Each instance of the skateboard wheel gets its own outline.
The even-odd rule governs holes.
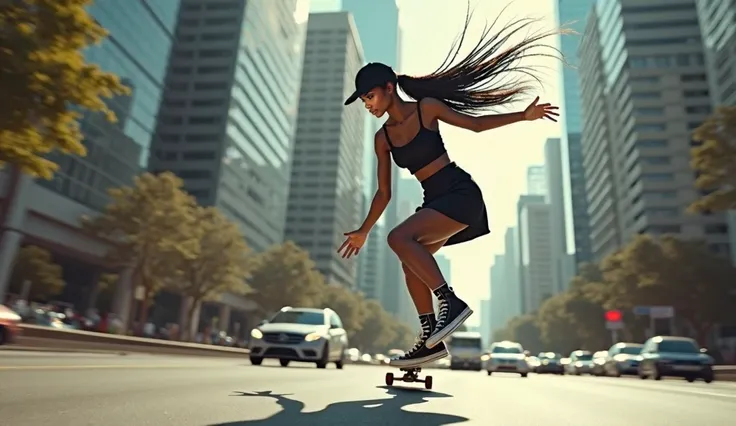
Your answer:
[[[425,379],[425,387],[427,390],[431,390],[432,389],[433,379],[432,381],[432,376],[427,376]]]
[[[392,385],[394,381],[394,377],[393,373],[387,373],[385,377],[385,382],[387,386],[391,386]]]

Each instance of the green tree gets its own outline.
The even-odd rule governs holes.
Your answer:
[[[413,329],[403,322],[394,322],[393,329],[394,338],[385,348],[386,351],[393,349],[408,350],[414,344],[417,334]]]
[[[112,307],[112,305],[119,278],[119,275],[114,273],[105,273],[100,275],[96,289],[96,293],[93,299],[94,303],[94,307],[102,311],[109,311]]]
[[[527,350],[534,352],[538,352],[544,350],[545,345],[542,339],[541,332],[537,324],[537,320],[536,315],[528,314],[515,317],[510,320],[503,329],[494,331],[494,341],[508,340],[518,342]]]
[[[384,351],[396,338],[395,320],[374,300],[368,300],[366,303],[366,320],[361,329],[352,336],[351,345],[359,348],[361,352],[374,351]]]
[[[78,123],[81,110],[105,113],[111,122],[116,118],[102,99],[129,92],[114,74],[104,72],[97,66],[86,62],[83,51],[91,45],[100,43],[108,34],[86,11],[92,0],[19,0],[0,2],[0,91],[3,99],[0,103],[0,167],[6,163],[14,164],[24,173],[50,179],[58,166],[44,156],[57,150],[77,155],[86,155]]]
[[[367,314],[365,300],[361,295],[347,288],[340,286],[325,286],[316,307],[325,308],[331,308],[339,315],[349,336],[352,336],[362,328]]]
[[[250,251],[237,225],[224,216],[220,211],[213,207],[198,207],[194,207],[194,213],[191,218],[192,222],[186,227],[192,230],[194,235],[193,244],[189,245],[186,256],[181,256],[178,268],[181,273],[176,281],[176,290],[193,301],[190,305],[187,314],[187,324],[182,324],[182,330],[189,330],[196,309],[202,301],[213,300],[225,293],[246,294],[249,289],[245,281],[252,265]]]
[[[255,256],[252,265],[248,282],[254,292],[250,297],[260,308],[263,314],[268,316],[285,306],[314,306],[319,303],[326,289],[324,278],[320,272],[315,268],[315,263],[309,258],[310,254],[289,240],[283,244],[275,246],[266,251]]]
[[[699,173],[695,185],[707,194],[690,205],[690,211],[700,213],[712,211],[724,211],[736,208],[736,106],[719,107],[714,114],[694,132],[694,140],[702,144],[693,148],[691,154],[691,167]]]
[[[133,271],[133,283],[144,290],[138,322],[142,325],[146,323],[152,298],[163,288],[172,286],[181,276],[181,271],[178,267],[182,258],[194,259],[198,242],[196,230],[192,227],[196,204],[195,199],[182,190],[183,181],[169,171],[158,175],[147,173],[135,178],[133,186],[113,189],[109,191],[111,201],[100,215],[92,217],[82,217],[82,224],[89,233],[108,240],[114,248],[106,255],[120,267],[130,267]]]
[[[727,258],[712,254],[705,243],[700,241],[686,240],[669,235],[665,235],[656,240],[649,236],[641,236],[636,239],[624,250],[625,258],[623,264],[630,274],[635,274],[639,277],[635,295],[641,305],[662,305],[674,307],[676,317],[684,320],[693,327],[697,338],[703,344],[707,343],[707,338],[717,323],[734,323],[736,301],[733,286],[736,270]]]
[[[50,252],[39,247],[30,245],[20,249],[13,264],[13,270],[10,280],[10,291],[19,294],[23,291],[24,282],[28,281],[30,284],[28,300],[35,301],[45,301],[60,294],[63,290],[65,286],[62,276],[62,269],[60,265],[54,263]]]

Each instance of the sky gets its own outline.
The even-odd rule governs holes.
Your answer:
[[[451,259],[453,286],[460,296],[469,302],[476,313],[468,321],[468,325],[478,325],[480,321],[480,301],[490,296],[490,268],[495,254],[502,254],[504,250],[504,235],[507,228],[516,225],[516,203],[520,194],[525,193],[527,167],[544,163],[544,144],[547,138],[559,137],[563,130],[561,122],[541,121],[523,122],[481,133],[474,133],[441,123],[440,128],[451,159],[471,174],[483,192],[489,215],[491,234],[464,244],[444,248],[439,251]],[[396,0],[400,10],[400,25],[403,31],[401,72],[410,75],[420,75],[433,71],[442,63],[452,42],[462,29],[465,18],[467,2],[458,0]],[[499,14],[501,23],[518,17],[531,16],[540,19],[539,30],[554,29],[556,25],[554,0],[470,0],[474,11],[468,34],[467,48],[472,47],[479,39],[479,35],[486,23],[490,25]],[[540,102],[548,102],[561,106],[561,63],[553,58],[530,58],[527,64],[538,68],[543,85],[539,90]],[[533,97],[523,103],[498,112],[521,111]],[[551,36],[547,41],[557,48],[559,41]],[[448,3],[458,4],[454,7],[447,7]]]
[[[490,269],[495,254],[504,253],[504,235],[507,228],[516,225],[516,205],[519,195],[526,193],[526,174],[528,166],[544,164],[544,144],[547,138],[560,137],[564,129],[562,119],[558,123],[542,120],[515,124],[481,133],[475,133],[440,123],[440,128],[451,159],[472,175],[482,190],[489,214],[491,234],[464,244],[443,248],[439,252],[451,259],[451,281],[458,294],[467,301],[476,312],[468,321],[468,325],[480,325],[480,301],[490,297]],[[401,48],[401,63],[397,72],[412,75],[422,75],[434,71],[444,60],[453,42],[463,29],[468,4],[466,0],[397,0],[402,33]],[[476,44],[485,25],[499,18],[499,25],[520,17],[533,17],[539,20],[534,29],[542,31],[556,29],[555,0],[470,0],[473,15],[461,54],[465,53]],[[530,58],[521,64],[534,67],[543,84],[539,89],[540,103],[549,102],[562,107],[561,78],[562,63],[554,58]],[[319,9],[326,10],[339,7],[340,0],[312,0],[312,10]],[[500,111],[488,111],[501,113],[523,110],[534,96]],[[554,36],[544,41],[554,47],[559,47],[559,40]],[[403,176],[412,177],[408,172],[402,170]]]

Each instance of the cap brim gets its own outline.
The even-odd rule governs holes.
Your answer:
[[[345,100],[344,105],[348,105],[352,103],[357,100],[360,96],[360,93],[356,90],[352,95]]]

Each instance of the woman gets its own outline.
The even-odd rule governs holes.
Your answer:
[[[422,331],[414,346],[402,356],[391,360],[390,364],[399,367],[416,367],[447,356],[447,351],[442,341],[458,328],[473,312],[446,282],[433,256],[441,247],[466,242],[490,233],[487,214],[481,190],[471,176],[450,160],[439,131],[439,121],[476,132],[480,132],[519,122],[546,118],[555,121],[557,107],[544,103],[538,103],[538,97],[521,112],[492,115],[473,114],[491,106],[498,106],[513,102],[531,88],[518,80],[497,81],[511,73],[535,78],[528,68],[513,65],[520,59],[533,55],[529,53],[539,40],[552,33],[529,35],[519,43],[502,50],[501,45],[533,21],[526,19],[513,22],[498,34],[489,37],[490,29],[484,31],[481,42],[464,60],[453,66],[448,65],[459,49],[468,24],[467,20],[460,41],[437,71],[422,77],[399,76],[387,65],[376,63],[366,64],[355,77],[356,90],[345,102],[345,106],[360,98],[371,114],[379,118],[388,112],[389,118],[375,136],[374,142],[377,159],[378,187],[365,221],[359,229],[345,234],[347,238],[338,251],[346,258],[357,255],[372,228],[385,209],[391,197],[391,156],[399,167],[408,169],[420,182],[424,191],[424,201],[414,214],[388,233],[388,244],[401,261],[408,289],[419,315]],[[417,102],[407,102],[400,98],[397,91],[398,87]],[[439,313],[435,319],[432,292],[439,300]]]

